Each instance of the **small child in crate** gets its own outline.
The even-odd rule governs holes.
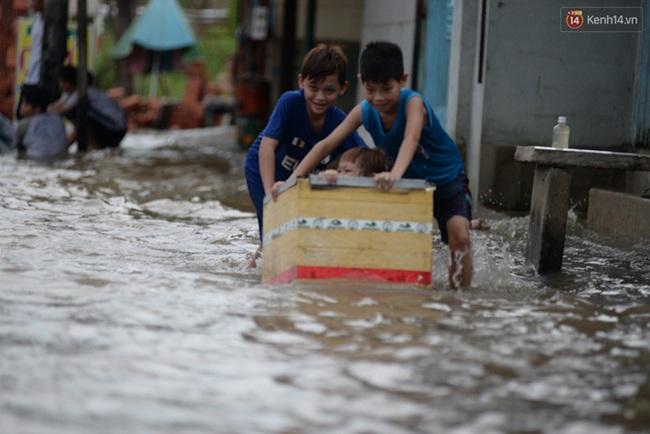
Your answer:
[[[338,164],[337,169],[330,169],[319,172],[319,176],[324,176],[330,185],[335,185],[338,177],[374,177],[376,174],[389,171],[392,165],[391,159],[381,149],[375,148],[367,148],[359,147],[350,149],[342,154]],[[489,230],[490,228],[486,221],[482,218],[471,220],[470,229],[475,230]]]

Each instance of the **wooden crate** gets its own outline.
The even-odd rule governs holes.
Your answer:
[[[338,178],[336,186],[329,186],[323,177],[312,176],[284,185],[275,203],[268,195],[264,205],[262,282],[273,284],[282,284],[298,279],[315,279],[342,278],[386,281],[427,285],[431,283],[433,239],[433,196],[435,187],[422,180],[398,180],[389,192],[377,190],[373,178]]]

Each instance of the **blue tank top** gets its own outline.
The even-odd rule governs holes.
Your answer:
[[[364,126],[372,137],[377,147],[381,148],[394,160],[396,159],[405,134],[406,122],[406,105],[411,98],[418,97],[422,99],[428,115],[428,125],[424,126],[418,147],[411,162],[402,178],[423,179],[434,182],[437,186],[442,187],[451,183],[464,172],[464,165],[456,144],[450,136],[445,132],[431,107],[421,95],[412,90],[402,89],[396,120],[390,131],[384,131],[378,111],[366,100],[362,100],[362,117]]]

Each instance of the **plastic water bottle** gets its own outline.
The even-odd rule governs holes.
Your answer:
[[[570,127],[567,125],[565,116],[558,116],[558,123],[553,129],[553,137],[552,146],[556,148],[568,148],[569,146]]]

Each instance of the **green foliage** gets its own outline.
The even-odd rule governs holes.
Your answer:
[[[115,40],[113,32],[105,32],[102,41],[102,46],[98,47],[98,51],[92,69],[94,76],[94,85],[99,88],[106,89],[114,86],[116,81],[116,74],[115,61],[111,58],[110,53],[115,43]]]
[[[206,64],[206,68],[212,80],[219,73],[225,70],[226,60],[228,56],[236,53],[237,47],[237,42],[232,31],[227,28],[223,27],[212,26],[207,33],[205,31],[199,39],[199,48],[204,57]]]
[[[237,5],[238,1],[231,1],[229,7],[229,23],[225,25],[193,25],[198,42],[196,49],[186,57],[193,58],[199,57],[205,61],[206,72],[212,82],[219,73],[225,70],[227,57],[237,51],[237,41],[235,36]],[[98,48],[93,69],[96,86],[106,89],[115,86],[116,78],[116,62],[109,54],[117,42],[114,31],[114,24],[108,20],[102,40],[102,46]],[[185,88],[186,74],[181,72],[161,72],[157,95],[181,99]],[[150,73],[146,73],[134,74],[134,91],[142,96],[149,96]],[[183,8],[193,7],[191,0],[180,0],[179,2]],[[146,5],[146,0],[137,3]]]
[[[226,68],[226,61],[229,55],[234,54],[237,50],[237,41],[235,37],[235,29],[237,25],[237,1],[232,0],[229,6],[229,23],[225,25],[195,25],[194,30],[198,43],[196,49],[186,55],[184,60],[198,57],[204,60],[208,77],[212,80]],[[115,86],[116,78],[116,61],[109,55],[116,43],[114,28],[114,23],[108,21],[102,37],[102,45],[98,48],[92,70],[95,77],[95,85],[100,88],[107,89]],[[181,99],[185,90],[186,74],[181,71],[160,73],[157,95]],[[134,74],[134,92],[145,97],[149,95],[149,86],[151,77],[149,73]],[[178,2],[185,8],[192,7],[192,0],[182,0]],[[147,5],[145,0],[138,0],[138,4]]]

